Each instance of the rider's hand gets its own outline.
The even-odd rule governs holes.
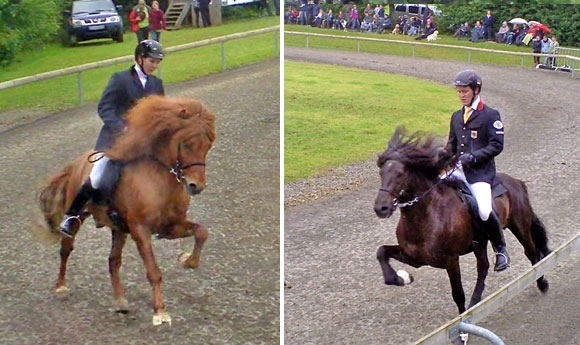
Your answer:
[[[459,158],[459,160],[463,166],[467,167],[471,166],[476,162],[476,158],[470,153],[468,153],[461,155]]]

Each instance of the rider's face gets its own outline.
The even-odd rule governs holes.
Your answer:
[[[470,106],[474,95],[474,93],[470,86],[456,86],[456,88],[457,94],[463,106]]]
[[[142,58],[142,68],[143,72],[147,75],[152,75],[156,69],[157,69],[159,64],[161,61],[160,59],[150,58],[152,57]]]

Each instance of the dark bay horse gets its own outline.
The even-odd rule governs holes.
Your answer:
[[[89,202],[82,216],[83,220],[92,215],[98,227],[108,226],[112,232],[112,245],[109,258],[109,268],[116,310],[120,312],[128,312],[128,305],[119,272],[122,261],[122,251],[128,235],[134,240],[145,267],[146,274],[153,291],[153,325],[172,322],[166,311],[161,292],[161,273],[156,263],[152,247],[152,233],[167,239],[174,239],[195,236],[195,245],[191,254],[181,254],[179,259],[184,268],[195,268],[199,265],[202,247],[208,236],[208,231],[203,225],[187,220],[186,216],[191,196],[200,192],[205,188],[206,180],[205,160],[216,137],[214,125],[215,115],[196,100],[180,98],[171,99],[159,96],[150,96],[139,101],[126,116],[128,130],[120,136],[113,147],[104,153],[112,160],[124,162],[124,167],[112,199],[121,221],[114,222],[108,217],[107,207],[95,202]],[[39,194],[40,207],[51,235],[59,236],[58,226],[65,212],[69,207],[81,185],[88,177],[92,164],[88,158],[92,152],[87,152],[74,160],[59,173],[49,179]],[[66,293],[65,276],[68,259],[73,249],[74,239],[62,236],[60,253],[61,261],[56,287],[56,294]]]
[[[477,261],[477,279],[469,307],[478,303],[481,299],[489,266],[487,254],[487,238],[473,224],[466,204],[462,202],[456,190],[439,176],[452,159],[436,142],[435,136],[418,132],[408,135],[403,128],[397,128],[386,149],[379,157],[377,162],[380,169],[381,186],[375,201],[374,209],[378,217],[385,218],[390,217],[398,207],[400,211],[400,218],[396,230],[398,245],[382,245],[377,252],[377,258],[382,269],[385,284],[401,286],[411,283],[413,279],[408,273],[402,270],[396,273],[389,263],[391,258],[416,268],[426,265],[446,270],[451,284],[452,295],[460,314],[465,311],[465,296],[461,279],[459,257],[473,251]],[[504,174],[497,174],[498,180],[508,191],[494,199],[494,206],[504,229],[508,227],[525,249],[525,254],[533,265],[549,254],[547,234],[544,225],[533,211],[529,199],[526,185],[521,181]],[[549,286],[547,281],[543,276],[537,279],[537,285],[540,291],[546,292]]]

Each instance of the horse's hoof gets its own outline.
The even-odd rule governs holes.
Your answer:
[[[397,276],[401,278],[402,278],[404,284],[402,285],[408,285],[412,283],[413,282],[413,278],[407,271],[403,270],[398,270],[397,272]]]
[[[156,326],[160,325],[164,323],[171,325],[171,317],[166,313],[161,313],[153,316],[153,325]]]
[[[539,290],[543,293],[547,293],[548,289],[549,289],[549,285],[548,281],[544,279],[545,280],[539,281],[537,282],[537,286]]]
[[[126,314],[129,313],[129,309],[128,302],[125,298],[120,298],[115,301],[115,311],[118,313]]]
[[[58,298],[64,298],[68,297],[69,293],[69,289],[65,286],[64,285],[59,287],[55,290],[55,293],[57,297]]]
[[[199,267],[199,260],[195,261],[191,258],[193,256],[189,253],[183,253],[178,256],[178,261],[180,265],[184,268],[188,268],[195,269]]]

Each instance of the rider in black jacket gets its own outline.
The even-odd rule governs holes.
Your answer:
[[[477,73],[471,70],[466,70],[458,73],[453,82],[463,107],[452,115],[451,119],[449,137],[445,150],[454,155],[458,156],[462,166],[454,171],[453,176],[466,182],[477,202],[480,218],[484,221],[489,238],[496,253],[495,271],[503,271],[509,267],[509,259],[502,227],[498,217],[492,208],[493,200],[491,192],[491,188],[496,176],[496,170],[494,157],[502,152],[504,140],[504,128],[498,111],[486,105],[480,97],[482,85],[482,79]]]

